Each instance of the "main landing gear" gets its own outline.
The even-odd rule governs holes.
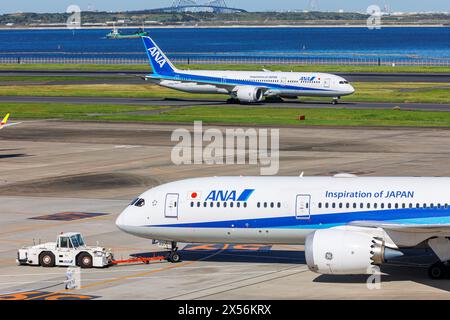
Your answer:
[[[443,262],[440,261],[435,263],[428,268],[428,274],[431,279],[442,279],[446,278],[450,276],[450,265],[449,261]]]
[[[171,249],[169,252],[167,256],[167,260],[170,262],[175,263],[177,263],[181,261],[181,258],[178,252],[177,242],[173,242],[175,241],[171,242]]]

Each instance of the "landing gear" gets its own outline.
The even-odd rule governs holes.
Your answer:
[[[227,99],[226,103],[229,104],[240,104],[240,101],[238,99],[234,98],[231,98]]]
[[[177,263],[181,261],[181,258],[177,251],[178,249],[177,244],[176,242],[172,242],[171,245],[171,249],[167,256],[167,260],[170,262],[175,263]]]
[[[440,262],[435,263],[429,267],[428,272],[429,277],[432,279],[443,279],[449,276],[450,274],[449,272],[450,270],[449,266],[444,263],[439,261]]]
[[[334,105],[337,105],[339,102],[340,97],[334,97],[332,101],[333,106]]]

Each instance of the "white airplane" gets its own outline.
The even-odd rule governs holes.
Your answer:
[[[308,267],[315,272],[325,274],[369,274],[374,265],[380,265],[394,258],[402,256],[405,248],[429,246],[440,260],[429,267],[429,275],[433,278],[442,278],[450,274],[448,263],[450,259],[450,178],[424,177],[358,177],[343,174],[332,177],[217,177],[182,180],[158,186],[147,191],[134,200],[117,218],[116,224],[120,230],[136,236],[171,243],[173,247],[168,258],[173,262],[181,260],[177,251],[177,242],[192,243],[301,244],[305,244],[305,254]]]
[[[262,101],[266,97],[295,98],[302,96],[323,97],[332,97],[333,104],[337,104],[340,97],[353,94],[355,90],[349,82],[342,77],[330,74],[322,73],[272,72],[268,71],[235,71],[179,70],[174,66],[157,45],[150,37],[142,37],[151,65],[153,73],[145,76],[146,80],[164,87],[191,93],[220,94],[230,95],[231,99],[243,103],[253,103]]]
[[[10,113],[8,113],[3,119],[0,123],[0,130],[6,127],[13,126],[21,123],[7,123],[10,116]]]

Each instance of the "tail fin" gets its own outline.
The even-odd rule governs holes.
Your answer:
[[[158,75],[170,75],[174,74],[177,70],[174,66],[162,51],[153,40],[149,37],[142,37],[145,48],[148,55],[153,72]]]
[[[5,125],[7,122],[9,118],[10,114],[9,112],[7,115],[6,113],[6,115],[0,124],[3,125]]]

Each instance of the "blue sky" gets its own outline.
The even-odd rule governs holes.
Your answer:
[[[430,0],[426,1],[420,0],[345,0],[338,1],[334,0],[248,0],[244,1],[240,0],[227,0],[228,6],[239,7],[251,11],[279,10],[300,9],[308,9],[310,1],[314,1],[319,10],[330,11],[336,11],[342,9],[346,11],[363,11],[370,5],[375,4],[382,7],[387,3],[393,11],[415,12],[416,11],[443,11],[450,12],[450,0]],[[128,10],[134,10],[154,8],[171,5],[173,0],[132,0],[122,1],[100,0],[41,0],[37,1],[33,0],[17,0],[11,1],[3,0],[0,9],[0,13],[13,12],[63,12],[70,4],[78,4],[85,11],[90,5],[99,10],[109,11]],[[208,0],[197,0],[201,2],[205,2]]]

